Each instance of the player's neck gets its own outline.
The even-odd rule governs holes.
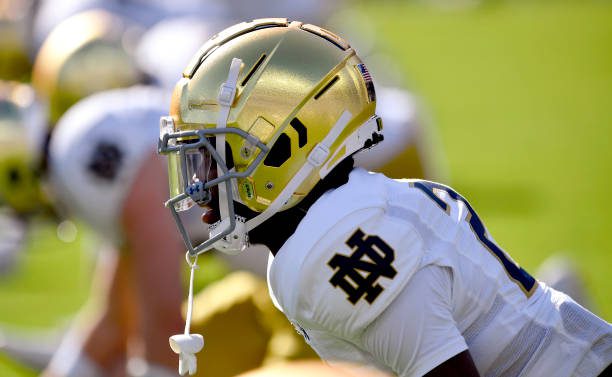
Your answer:
[[[348,158],[343,161],[322,180],[318,182],[310,193],[295,206],[287,210],[279,212],[253,230],[249,232],[249,237],[252,244],[265,244],[270,250],[274,256],[282,246],[295,231],[297,227],[313,204],[326,192],[341,186],[348,182],[348,177],[353,168],[353,158]],[[237,212],[242,215],[246,214],[247,219],[256,214],[243,206],[237,203]]]

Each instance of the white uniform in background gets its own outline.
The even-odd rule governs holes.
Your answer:
[[[159,133],[159,117],[167,111],[169,93],[149,87],[132,87],[134,88],[113,90],[93,95],[81,101],[67,111],[55,127],[49,146],[49,174],[54,196],[59,200],[61,207],[82,220],[107,239],[117,242],[121,241],[121,210],[139,169],[144,160],[155,152]]]
[[[538,282],[517,266],[491,239],[479,218],[466,201],[448,187],[420,180],[392,180],[357,168],[352,172],[348,183],[323,195],[310,209],[293,234],[270,263],[268,273],[270,291],[279,307],[321,357],[329,360],[362,362],[404,376],[420,376],[462,351],[469,350],[481,376],[595,376],[612,362],[612,326],[575,303],[571,298]]]
[[[60,119],[53,131],[49,146],[49,182],[58,207],[73,216],[82,220],[106,241],[118,248],[124,244],[123,224],[125,201],[138,183],[135,179],[148,158],[154,157],[159,133],[159,118],[167,109],[169,93],[152,87],[137,86],[129,88],[111,90],[91,95],[72,106]],[[47,368],[54,374],[71,376],[96,376],[104,374],[89,355],[81,351],[82,335],[76,326],[74,331],[67,332]],[[148,363],[146,376],[174,376],[175,372],[154,363]],[[131,277],[139,280],[138,272],[134,272]],[[132,364],[128,362],[128,372],[132,373]],[[160,174],[164,168],[160,163]]]

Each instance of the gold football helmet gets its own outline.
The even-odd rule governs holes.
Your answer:
[[[45,112],[31,87],[25,84],[0,81],[0,202],[9,206],[16,212],[23,215],[35,212],[47,207],[48,203],[41,186],[41,182],[39,177],[43,146],[46,136]]]
[[[161,119],[159,152],[168,155],[171,198],[166,204],[171,210],[192,256],[213,248],[230,253],[237,253],[245,249],[248,243],[248,232],[276,213],[296,205],[343,159],[382,140],[382,123],[375,113],[375,95],[373,83],[366,67],[346,41],[328,31],[313,25],[279,19],[263,19],[231,26],[206,42],[185,70],[173,93],[170,115]],[[177,212],[190,208],[194,204],[207,205],[216,199],[221,220],[211,226],[209,239],[197,246],[193,245]],[[234,210],[234,200],[259,214],[249,220],[237,215]]]
[[[71,17],[61,23],[52,31],[43,44],[35,60],[32,81],[34,86],[44,99],[48,100],[51,124],[55,124],[59,118],[68,108],[79,100],[91,94],[109,89],[131,86],[141,82],[143,77],[129,51],[129,24],[122,18],[102,10],[94,10],[81,13]]]

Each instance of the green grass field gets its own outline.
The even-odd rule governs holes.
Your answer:
[[[376,26],[379,47],[396,58],[409,84],[423,99],[440,136],[450,173],[450,184],[468,198],[500,245],[528,270],[533,271],[549,254],[562,252],[574,259],[595,301],[597,313],[609,321],[612,317],[612,280],[607,276],[612,260],[612,220],[612,201],[608,198],[612,181],[612,63],[612,6],[603,1],[495,1],[481,8],[443,11],[399,1],[377,1],[360,5],[359,9]],[[73,244],[65,244],[56,239],[52,228],[40,223],[35,229],[19,270],[13,275],[0,279],[0,323],[32,328],[43,328],[65,323],[87,296],[92,256],[78,249],[91,249],[94,243],[87,232]],[[0,376],[7,377],[35,375],[0,355]]]

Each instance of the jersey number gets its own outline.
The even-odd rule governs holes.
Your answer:
[[[442,191],[447,193],[453,200],[463,203],[468,210],[468,214],[465,219],[469,224],[473,232],[486,249],[500,262],[511,280],[515,282],[529,298],[535,290],[536,284],[536,280],[522,268],[509,258],[507,254],[502,250],[492,241],[487,238],[486,231],[484,225],[468,202],[460,195],[448,187],[428,181],[416,181],[409,184],[422,191],[438,205],[443,210],[448,214],[450,210],[450,206],[435,193]]]

